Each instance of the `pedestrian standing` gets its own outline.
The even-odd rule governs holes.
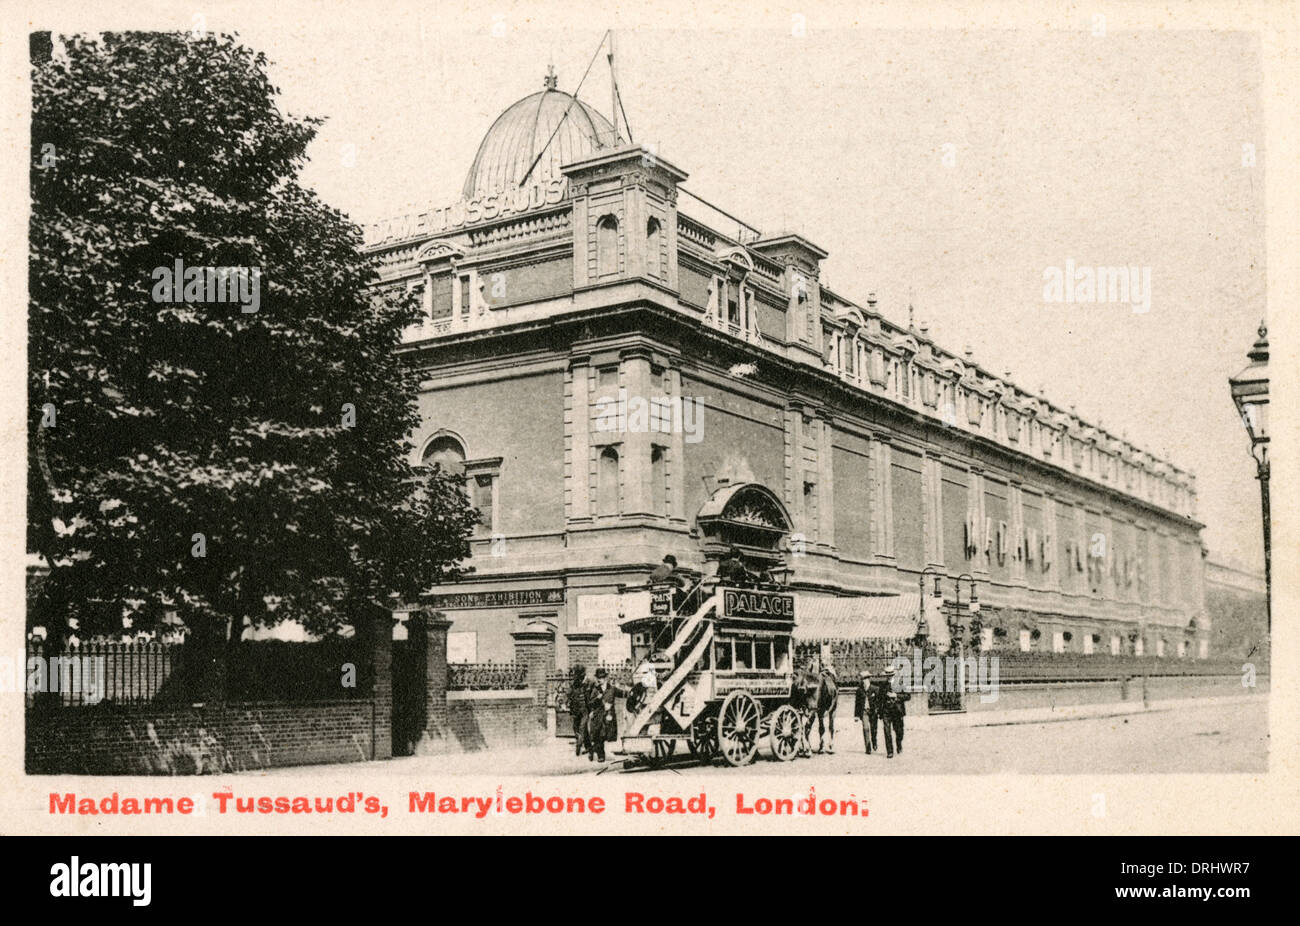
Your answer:
[[[580,756],[587,748],[586,722],[587,710],[587,688],[590,682],[586,677],[586,667],[580,663],[573,667],[568,694],[568,701],[574,733],[575,747],[575,755]]]
[[[871,678],[870,670],[864,668],[860,674],[860,685],[855,695],[854,718],[861,720],[865,750],[867,756],[878,751],[878,741],[877,736],[880,714],[879,693]]]
[[[896,749],[901,755],[904,735],[905,702],[911,698],[909,693],[895,686],[894,682],[896,671],[893,665],[886,667],[884,680],[881,684],[885,743],[888,758],[892,758]]]
[[[617,737],[617,724],[615,714],[616,698],[620,690],[610,682],[607,670],[602,667],[596,670],[594,684],[588,686],[587,706],[588,714],[589,760],[606,762],[605,743],[614,741]]]

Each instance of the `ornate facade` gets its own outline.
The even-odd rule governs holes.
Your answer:
[[[1202,556],[1193,477],[930,339],[930,335],[885,319],[871,295],[858,304],[820,284],[823,249],[800,235],[760,236],[678,205],[685,172],[642,147],[625,144],[605,119],[549,82],[546,89],[513,105],[490,129],[464,187],[469,200],[369,229],[382,287],[417,289],[426,318],[406,333],[402,352],[424,372],[419,459],[462,467],[486,522],[474,545],[474,575],[455,588],[434,589],[432,603],[454,619],[452,657],[475,661],[511,659],[511,632],[551,624],[557,633],[612,632],[619,585],[636,585],[669,552],[687,568],[704,569],[697,516],[713,496],[738,483],[758,483],[780,498],[793,524],[790,584],[800,596],[894,596],[914,613],[922,573],[974,578],[991,645],[1086,652],[1203,653],[1194,621],[1203,611]],[[564,137],[562,158],[545,145],[550,137]]]

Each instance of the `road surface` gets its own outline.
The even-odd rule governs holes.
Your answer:
[[[1014,710],[978,715],[982,725],[937,725],[934,718],[919,718],[908,726],[904,753],[888,760],[883,754],[864,755],[860,726],[844,715],[839,718],[835,752],[781,764],[760,751],[758,760],[745,770],[750,774],[848,774],[913,775],[1014,773],[1025,774],[1114,774],[1267,772],[1268,763],[1267,696],[1241,698],[1192,700],[1136,713],[1045,722],[1020,722]],[[457,755],[402,758],[366,764],[366,773],[414,778],[430,774],[562,776],[595,774],[602,766],[574,756],[571,740],[556,740],[543,746]],[[723,762],[704,767],[687,758],[673,766],[692,775],[726,776],[733,770]],[[671,770],[623,771],[617,755],[611,753],[604,777],[622,772],[621,777],[676,777]],[[338,775],[339,765],[278,769],[282,774],[303,775],[314,770]]]

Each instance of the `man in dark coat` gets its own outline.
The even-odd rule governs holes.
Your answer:
[[[901,755],[904,731],[905,703],[911,696],[907,691],[896,689],[894,685],[895,667],[891,665],[885,668],[885,677],[880,686],[882,705],[882,718],[884,722],[884,733],[887,757],[892,758],[896,749]]]
[[[595,682],[587,688],[589,759],[605,763],[605,743],[615,741],[617,737],[617,724],[615,714],[615,705],[619,689],[610,682],[607,671],[603,668],[597,668],[595,675]]]
[[[590,683],[586,676],[585,665],[578,664],[573,667],[569,690],[568,700],[575,740],[575,755],[580,756],[587,748],[586,724],[587,708],[587,689]]]
[[[860,672],[860,685],[855,695],[854,717],[862,722],[865,751],[869,756],[873,751],[878,751],[877,731],[881,715],[880,693],[876,685],[872,682],[869,670],[865,669]]]

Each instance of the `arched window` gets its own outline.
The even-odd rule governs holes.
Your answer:
[[[442,435],[431,441],[424,451],[422,463],[426,466],[439,465],[443,471],[463,476],[466,456],[464,448],[456,438],[448,435]]]
[[[663,516],[667,515],[666,506],[666,470],[663,448],[654,445],[651,451],[651,491],[652,511],[655,516]]]
[[[597,227],[597,276],[604,276],[617,273],[618,269],[618,221],[614,215],[606,215],[599,220]]]
[[[646,263],[648,276],[657,278],[661,277],[660,264],[660,224],[657,219],[652,218],[647,222],[646,243]]]
[[[606,447],[601,453],[598,461],[597,488],[597,515],[602,516],[616,516],[619,511],[619,453],[614,447]]]

